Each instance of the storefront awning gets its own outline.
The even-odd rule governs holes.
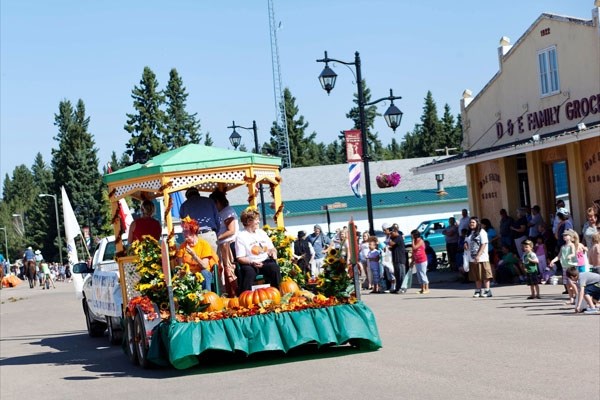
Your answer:
[[[434,161],[411,169],[411,171],[416,175],[441,171],[455,167],[464,166],[481,162],[544,149],[592,138],[600,136],[600,121],[590,123],[586,123],[586,129],[573,128],[541,135],[534,135],[526,139],[519,140],[512,143],[471,152],[466,151],[458,155]]]

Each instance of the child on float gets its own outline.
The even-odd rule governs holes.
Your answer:
[[[531,294],[527,299],[540,299],[539,292],[539,270],[538,268],[539,260],[536,254],[533,250],[533,242],[528,239],[522,242],[522,247],[523,251],[521,260],[524,271],[526,275],[526,280],[527,284],[530,288]]]
[[[546,251],[546,247],[544,243],[544,238],[540,235],[538,235],[535,240],[534,251],[539,261],[538,266],[539,274],[541,279],[539,284],[544,284],[554,275],[554,271],[548,267],[547,262]]]
[[[563,283],[566,287],[569,298],[567,305],[574,305],[577,291],[575,286],[567,276],[566,271],[571,267],[577,267],[578,261],[577,263],[576,251],[578,247],[578,235],[573,229],[568,229],[563,232],[562,237],[564,244],[560,249],[558,255],[551,260],[550,265],[553,269],[555,267],[555,263],[560,260],[561,265],[563,269]]]
[[[376,236],[370,236],[368,241],[369,247],[369,252],[367,253],[367,257],[368,266],[371,271],[372,276],[373,280],[373,290],[369,293],[374,294],[381,293],[380,288],[380,282],[382,278],[382,254],[379,248],[378,240]]]

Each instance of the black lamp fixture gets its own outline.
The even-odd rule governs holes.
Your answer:
[[[325,65],[323,70],[319,76],[319,80],[323,89],[329,94],[332,89],[334,88],[337,76],[337,74],[328,66],[328,62],[326,60]],[[325,59],[327,59],[327,51],[325,51]]]
[[[393,100],[397,98],[393,96],[393,92],[390,88],[390,94],[389,98],[391,102],[390,105],[384,114],[384,118],[388,126],[395,132],[400,125],[402,119],[403,113],[399,108],[394,105]]]
[[[232,121],[232,125],[226,128],[234,129],[228,139],[236,151],[241,142],[241,136],[236,130],[236,128],[252,131],[254,136],[254,153],[260,154],[260,150],[259,146],[257,125],[255,120],[253,120],[252,127],[246,127],[235,124],[235,121]],[[262,184],[259,184],[259,190],[261,202],[261,210],[263,225],[267,225],[266,217],[266,213],[264,195]]]
[[[326,50],[323,59],[318,59],[315,61],[325,63],[325,67],[319,76],[319,80],[323,89],[329,94],[335,85],[337,75],[328,65],[329,62],[337,62],[348,66],[353,65],[356,71],[356,76],[359,113],[361,137],[363,152],[363,158],[368,220],[370,234],[374,236],[373,210],[371,193],[369,163],[370,158],[368,151],[367,130],[365,120],[365,106],[373,105],[385,100],[390,100],[390,105],[384,115],[385,122],[395,132],[400,125],[403,113],[394,105],[393,101],[402,98],[399,96],[394,96],[390,88],[390,96],[366,103],[364,99],[360,53],[355,51],[355,58],[354,62],[347,62],[329,58]]]
[[[234,129],[230,136],[229,135],[229,140],[232,146],[237,150],[241,142],[242,136]]]

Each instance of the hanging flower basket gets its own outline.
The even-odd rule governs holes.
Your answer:
[[[400,182],[401,180],[401,176],[397,172],[393,172],[389,174],[382,173],[380,174],[376,177],[376,180],[378,187],[383,188],[388,188],[397,186]]]

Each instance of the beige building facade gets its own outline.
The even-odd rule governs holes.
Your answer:
[[[498,50],[499,70],[476,96],[466,89],[460,104],[464,131],[462,154],[417,167],[412,171],[416,174],[428,173],[459,165],[466,165],[470,214],[488,218],[498,227],[500,210],[504,208],[514,217],[517,207],[539,205],[546,222],[554,215],[556,199],[563,199],[572,213],[575,227],[581,227],[585,220],[586,209],[596,203],[600,206],[600,0],[595,0],[590,20],[543,13],[513,45],[507,37],[502,37]]]

